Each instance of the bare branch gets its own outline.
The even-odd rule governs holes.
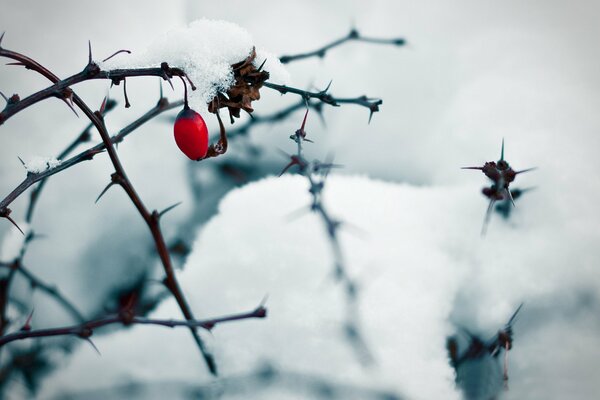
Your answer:
[[[360,41],[370,43],[399,46],[404,46],[406,43],[405,39],[401,38],[390,39],[372,38],[359,35],[361,34],[355,29],[351,29],[347,35],[313,51],[291,55],[284,55],[279,58],[280,62],[284,64],[313,57],[324,58],[328,51],[349,41]]]
[[[32,338],[72,335],[87,339],[93,334],[94,329],[113,324],[131,325],[135,324],[142,325],[155,325],[173,328],[178,327],[213,329],[217,325],[222,323],[246,319],[257,318],[265,318],[267,315],[267,310],[262,305],[249,312],[202,320],[197,320],[193,319],[181,320],[152,319],[148,318],[135,316],[129,317],[125,314],[119,314],[85,322],[81,324],[77,325],[55,328],[32,330],[20,330],[0,337],[0,347],[10,342]]]

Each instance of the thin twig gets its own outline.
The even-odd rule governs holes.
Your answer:
[[[81,322],[85,321],[85,317],[83,315],[72,302],[67,299],[65,295],[63,295],[57,287],[44,282],[32,272],[24,266],[21,260],[16,260],[16,261],[8,265],[8,267],[15,270],[23,276],[29,283],[32,289],[38,289],[46,293],[50,297],[54,299],[66,310],[70,313],[74,320]]]
[[[267,314],[267,310],[262,306],[248,312],[204,320],[196,320],[192,319],[184,320],[176,320],[156,319],[134,316],[128,316],[127,312],[90,321],[77,325],[55,328],[32,330],[20,330],[0,337],[0,347],[13,341],[31,338],[73,335],[88,339],[93,333],[94,329],[113,324],[134,325],[158,325],[172,328],[176,327],[199,328],[210,330],[215,326],[221,323],[254,318],[265,318]]]
[[[401,46],[405,45],[406,43],[405,39],[401,38],[390,39],[372,38],[359,35],[361,34],[355,29],[351,29],[347,35],[313,51],[291,55],[285,55],[280,57],[280,62],[284,64],[308,58],[316,57],[321,58],[325,57],[326,53],[333,48],[337,47],[349,41],[359,41],[378,44]]]
[[[331,82],[329,84],[324,90],[316,92],[308,91],[285,85],[281,85],[268,82],[264,82],[264,86],[277,91],[282,94],[292,93],[301,96],[306,102],[310,99],[316,99],[326,104],[333,106],[340,106],[340,104],[355,104],[369,109],[370,111],[369,121],[371,120],[373,113],[378,112],[379,110],[379,106],[384,102],[380,99],[376,98],[371,98],[365,95],[352,98],[337,98],[328,93]]]

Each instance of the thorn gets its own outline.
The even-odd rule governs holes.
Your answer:
[[[30,331],[31,329],[31,322],[34,311],[34,309],[32,309],[25,323],[21,329],[21,331]]]
[[[368,120],[368,123],[369,125],[372,119],[372,117],[375,111],[372,109],[370,109],[370,112]]]
[[[5,32],[3,32],[0,36],[0,47],[5,34]]]
[[[261,64],[257,70],[259,72],[261,71],[265,64],[267,60],[266,58]]]
[[[168,207],[159,213],[159,217],[161,217],[168,212],[175,208],[181,204],[183,203],[180,201]]]
[[[7,63],[4,65],[11,66],[24,66],[26,65],[21,62],[9,62],[11,63]]]
[[[102,191],[99,195],[95,201],[95,204],[99,203],[98,202],[101,198],[101,197],[116,183],[111,181]]]
[[[300,130],[303,134],[304,137],[305,135],[305,131],[304,133],[308,112],[309,112],[309,108],[307,108],[304,116],[302,124]]]
[[[0,91],[0,97],[1,95],[3,99],[8,103],[9,99]]]
[[[291,222],[307,214],[311,211],[311,206],[306,206],[308,207],[303,207],[297,210],[293,211],[286,216],[286,221]]]
[[[537,169],[537,167],[533,167],[531,168],[530,168],[522,170],[515,172],[515,174],[519,174],[535,170]]]
[[[125,108],[129,108],[131,106],[128,99],[126,87],[126,80],[124,77],[123,82],[123,89],[125,101]]]
[[[524,304],[524,302],[522,302],[510,318],[506,325],[506,327],[511,327],[517,316]]]
[[[91,42],[92,41],[88,40],[88,65],[91,65],[92,63],[92,53]]]
[[[90,344],[97,353],[99,356],[103,356],[97,347],[89,337],[85,337],[87,338],[82,338]]]
[[[516,207],[514,199],[510,190],[509,189],[505,189],[505,191],[513,206],[514,207]]]
[[[259,303],[259,307],[264,307],[264,306],[266,303],[269,297],[269,296],[268,292],[263,298],[261,302]]]
[[[503,161],[504,159],[504,138],[502,139],[501,154],[500,161]]]
[[[26,165],[24,161],[18,156],[17,157],[22,164],[24,168],[25,167],[26,169]]]
[[[77,117],[79,118],[79,116],[78,114],[71,103],[65,98],[62,98],[62,99],[65,103],[71,110],[76,116]]]
[[[124,53],[131,54],[131,52],[130,50],[122,49],[117,51],[108,57],[101,61],[104,62],[105,62],[117,55],[121,53]]]
[[[459,169],[463,169],[478,170],[483,170],[483,168],[481,167],[462,167]]]
[[[159,91],[160,99],[163,99],[164,98],[163,93],[162,81],[160,79],[159,81]]]
[[[321,93],[327,93],[327,92],[329,89],[332,83],[332,81],[331,79],[327,86]]]
[[[101,104],[101,106],[99,111],[102,115],[103,114],[105,110],[108,97],[109,96],[105,96]]]
[[[491,199],[487,209],[482,228],[481,235],[483,237],[485,236],[487,231],[487,227],[489,223],[493,209],[494,205],[496,201],[495,199]]]
[[[4,215],[4,218],[8,219],[25,237],[25,233],[23,231],[12,218],[8,215]]]

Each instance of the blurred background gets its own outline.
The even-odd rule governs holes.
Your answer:
[[[157,35],[200,18],[228,20],[248,29],[257,45],[279,56],[313,50],[355,29],[370,37],[407,39],[407,46],[399,47],[352,42],[330,51],[323,59],[313,58],[288,65],[292,87],[321,90],[332,80],[331,93],[342,98],[366,95],[383,99],[381,109],[368,124],[368,110],[355,106],[323,107],[322,120],[313,113],[306,128],[317,143],[307,148],[307,158],[325,159],[330,153],[345,167],[335,174],[360,178],[353,190],[367,190],[374,181],[393,187],[430,191],[423,197],[399,196],[398,210],[388,203],[386,213],[416,213],[441,236],[463,238],[446,242],[432,240],[430,250],[443,252],[459,272],[433,270],[429,273],[464,279],[438,299],[448,303],[439,317],[449,325],[439,330],[441,337],[459,325],[486,335],[500,329],[520,302],[527,302],[516,327],[517,336],[511,356],[511,388],[506,398],[593,398],[597,390],[600,275],[596,272],[600,215],[596,204],[600,186],[597,178],[600,119],[595,110],[600,103],[598,3],[594,1],[370,1],[261,1],[171,1],[37,2],[0,0],[0,31],[6,31],[2,46],[32,57],[62,78],[80,71],[87,61],[87,41],[91,40],[94,57],[99,60],[122,48],[141,52]],[[114,308],[119,295],[140,289],[144,311],[155,308],[163,289],[152,280],[163,278],[145,225],[122,191],[110,190],[96,206],[93,201],[109,181],[112,168],[106,154],[51,177],[39,202],[31,228],[46,238],[32,242],[23,262],[43,280],[57,284],[86,316],[97,316]],[[232,142],[225,157],[196,164],[183,156],[172,141],[173,112],[159,116],[126,139],[117,149],[131,180],[149,208],[161,209],[182,200],[162,226],[178,266],[183,267],[192,247],[207,258],[203,280],[215,275],[220,253],[195,240],[207,222],[216,215],[221,199],[234,188],[279,173],[287,161],[277,149],[294,150],[289,138],[302,120],[300,109],[283,122],[254,126],[249,133]],[[111,375],[102,376],[85,371],[87,357],[69,358],[85,349],[77,342],[60,339],[49,343],[42,355],[31,341],[18,344],[13,352],[37,353],[36,372],[29,375],[13,366],[2,386],[5,398],[95,398],[201,397],[211,381],[203,366],[181,382],[157,383],[150,372],[135,374],[136,366],[126,365],[131,374],[118,381]],[[62,102],[51,98],[18,114],[0,127],[0,193],[3,198],[24,179],[26,173],[17,157],[56,156],[88,123],[75,117]],[[232,398],[269,398],[253,389],[252,382],[283,382],[268,395],[274,398],[385,398],[393,393],[410,398],[427,398],[427,387],[394,382],[393,371],[386,371],[387,379],[357,378],[359,372],[312,376],[307,365],[299,375],[264,366],[237,372]],[[482,175],[458,168],[499,159],[501,139],[506,140],[506,157],[517,170],[537,166],[539,170],[519,177],[518,185],[535,189],[522,198],[508,223],[494,216],[484,245],[478,231],[488,203],[479,192],[485,181]],[[131,108],[124,109],[121,87],[110,88],[107,81],[77,84],[76,91],[92,108],[98,108],[107,93],[119,103],[105,120],[113,133],[153,107],[160,95],[158,78],[138,78],[126,82]],[[72,318],[42,293],[31,290],[26,281],[15,280],[13,297],[35,311],[33,322],[37,328],[72,324]],[[23,97],[48,86],[46,79],[19,67],[0,66],[0,92]],[[264,89],[254,106],[256,115],[267,115],[297,103],[299,98]],[[216,217],[209,232],[228,232],[232,255],[249,256],[234,246],[253,233],[249,227],[236,229],[236,220]],[[442,213],[434,221],[424,208],[429,200],[432,206],[463,213],[467,221]],[[11,205],[16,222],[23,221],[28,200],[26,193]],[[452,370],[448,363],[439,369],[446,380],[439,388],[453,387]],[[167,97],[180,100],[182,91],[163,85]],[[11,236],[9,222],[1,221],[0,238]],[[108,355],[89,370],[112,364]],[[209,307],[196,309],[198,315],[216,315]],[[322,392],[304,392],[297,387],[323,387]],[[161,330],[156,334],[167,341],[174,332]],[[329,279],[326,270],[314,277],[317,282]],[[340,391],[326,390],[330,377]],[[164,364],[148,369],[153,373],[170,367]],[[105,336],[123,335],[113,328]],[[1,360],[6,363],[11,352],[4,351]],[[210,119],[212,133],[217,130],[216,121]],[[289,251],[304,244],[284,245]],[[24,320],[28,313],[13,311]],[[100,140],[94,132],[90,145]],[[184,351],[192,353],[187,339]],[[185,366],[200,362],[197,356]],[[232,211],[241,220],[246,214]],[[436,343],[442,355],[444,343]]]

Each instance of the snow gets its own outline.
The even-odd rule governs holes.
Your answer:
[[[250,34],[240,26],[230,22],[217,20],[199,19],[186,26],[174,29],[157,38],[144,52],[118,56],[98,65],[104,69],[158,67],[162,62],[166,62],[172,67],[179,67],[187,73],[197,89],[189,92],[189,98],[190,106],[201,114],[207,113],[207,105],[219,91],[225,92],[233,83],[233,73],[231,65],[244,60],[249,56],[255,44]],[[284,83],[289,79],[289,75],[276,56],[264,50],[256,47],[257,56],[253,63],[258,67],[266,58],[265,69],[271,74],[270,81]]]
[[[40,173],[45,171],[49,169],[53,169],[61,164],[61,160],[52,157],[35,156],[28,159],[24,164],[25,167],[28,173]]]
[[[16,221],[19,226],[23,231],[25,235],[18,230],[15,226],[11,225],[11,227],[4,237],[1,244],[0,249],[0,261],[5,262],[11,262],[17,258],[20,254],[22,248],[24,244],[29,227],[29,225],[23,221]]]
[[[453,315],[455,302],[465,293],[479,301],[466,305],[471,322],[468,327],[476,332],[493,332],[503,326],[521,300],[527,303],[515,327],[517,334],[522,320],[527,320],[527,307],[545,296],[561,295],[563,287],[600,289],[598,275],[589,267],[590,257],[595,257],[599,231],[579,232],[578,223],[566,224],[570,217],[556,211],[562,200],[550,199],[543,205],[546,218],[526,218],[534,210],[531,202],[523,201],[510,223],[495,217],[485,240],[479,236],[485,202],[474,185],[419,187],[377,181],[362,177],[331,176],[324,191],[324,202],[334,215],[359,227],[366,235],[354,236],[349,232],[342,235],[342,246],[351,272],[360,282],[360,311],[366,338],[376,360],[375,368],[361,368],[347,342],[340,335],[345,310],[341,290],[331,278],[333,260],[320,219],[310,214],[291,223],[288,215],[309,204],[307,180],[297,175],[262,180],[229,193],[220,204],[219,214],[202,229],[187,264],[179,279],[196,313],[224,314],[251,309],[268,293],[269,316],[266,320],[237,322],[215,328],[211,342],[224,377],[250,372],[265,359],[281,366],[346,381],[390,387],[412,399],[459,399],[445,347],[445,339],[457,329],[452,324]],[[198,359],[185,344],[193,345],[184,333],[136,326],[128,332],[96,339],[104,357],[96,360],[92,350],[82,347],[67,368],[51,379],[55,385],[80,377],[77,370],[86,365],[85,375],[110,380],[127,372],[133,379],[150,379],[160,372],[165,379],[195,379]],[[159,318],[180,315],[175,303],[168,299],[153,315]],[[517,340],[512,356],[527,357],[532,348]],[[147,355],[147,348],[161,348],[160,354]],[[571,236],[578,245],[560,239]],[[132,371],[131,365],[144,365]],[[565,325],[553,329],[569,330]],[[171,365],[165,373],[162,365]]]

